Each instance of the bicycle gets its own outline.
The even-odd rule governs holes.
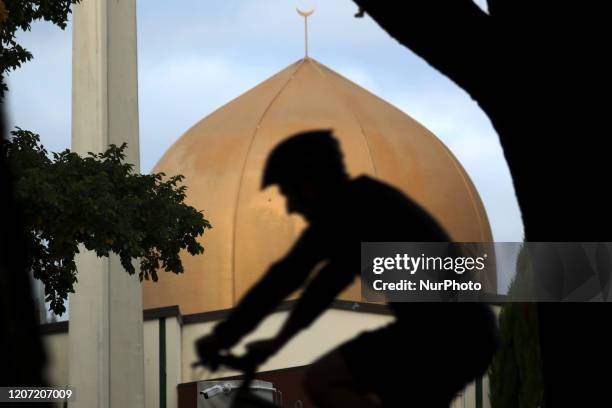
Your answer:
[[[232,408],[282,408],[283,401],[282,392],[274,387],[253,386],[252,383],[255,377],[257,366],[245,356],[239,357],[229,353],[216,356],[214,362],[216,366],[220,365],[235,369],[243,372],[242,384],[238,387],[234,386],[230,383],[221,384],[215,385],[199,392],[204,399],[210,399],[220,395],[227,395],[236,392],[230,406]],[[271,391],[273,394],[273,401],[271,402],[252,393],[253,390],[260,390]],[[191,367],[205,366],[207,365],[201,361],[192,363]]]

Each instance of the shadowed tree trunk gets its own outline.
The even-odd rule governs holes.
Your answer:
[[[26,249],[23,226],[21,222],[20,211],[14,203],[11,188],[11,178],[4,159],[4,155],[0,155],[0,198],[2,206],[2,212],[0,216],[0,386],[20,386],[24,387],[45,386],[43,371],[46,361],[46,356],[41,341],[30,279],[26,266]],[[0,101],[0,139],[5,137],[5,119],[2,101]],[[2,403],[1,406],[24,406],[24,403]],[[50,407],[49,403],[39,403],[40,407]]]
[[[573,1],[540,2],[517,0],[488,0],[488,15],[470,0],[409,0],[402,2],[355,0],[358,5],[395,39],[418,55],[465,90],[480,106],[490,119],[499,137],[512,177],[524,224],[526,241],[612,241],[609,192],[611,168],[607,124],[609,113],[604,111],[603,90],[609,87],[610,66],[607,62],[608,14],[603,5]],[[606,330],[612,319],[612,307],[601,304],[538,304],[547,406],[565,406],[572,397],[578,397],[582,402],[598,388],[594,383],[586,393],[575,386],[578,381],[596,381],[595,364],[611,353]]]

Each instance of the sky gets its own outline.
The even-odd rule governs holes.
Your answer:
[[[179,2],[143,0],[137,2],[139,110],[141,172],[149,172],[172,143],[192,125],[218,108],[304,56],[303,18],[297,15],[295,7],[317,9],[309,20],[309,52],[310,56],[407,113],[437,135],[457,157],[473,181],[484,203],[492,228],[495,241],[523,241],[523,227],[509,172],[498,138],[488,118],[471,98],[461,89],[387,34],[370,17],[354,18],[357,8],[351,0],[304,1],[282,0],[221,0],[211,1],[183,0]],[[34,54],[34,59],[9,75],[9,123],[38,133],[48,151],[57,151],[70,148],[71,96],[71,24],[64,31],[46,22],[34,23],[31,31],[18,34],[18,41]],[[486,11],[485,0],[478,0],[478,4]]]

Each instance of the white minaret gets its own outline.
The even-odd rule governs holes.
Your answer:
[[[78,279],[76,294],[70,295],[69,352],[69,385],[74,388],[76,398],[71,407],[101,408],[118,407],[144,408],[144,375],[142,290],[137,274],[131,276],[123,269],[117,256],[113,255],[109,258],[98,258],[95,253],[83,251],[77,258]],[[128,143],[127,160],[135,165],[135,171],[139,171],[139,142],[137,76],[136,7],[135,0],[88,0],[74,6],[73,29],[72,96],[72,150],[80,154],[104,151],[109,144]]]

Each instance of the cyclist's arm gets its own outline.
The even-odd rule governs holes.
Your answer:
[[[301,330],[307,327],[324,311],[330,306],[338,294],[350,284],[355,279],[355,273],[354,266],[347,264],[332,261],[321,269],[317,275],[311,282],[306,289],[278,334],[276,338],[278,348],[282,347],[285,343]]]
[[[263,277],[249,290],[226,320],[217,325],[214,330],[214,334],[223,348],[229,348],[238,342],[242,337],[250,332],[284,299],[301,285],[306,279],[311,271],[323,256],[319,247],[316,233],[312,228],[308,228],[301,236],[286,256],[271,266]]]

